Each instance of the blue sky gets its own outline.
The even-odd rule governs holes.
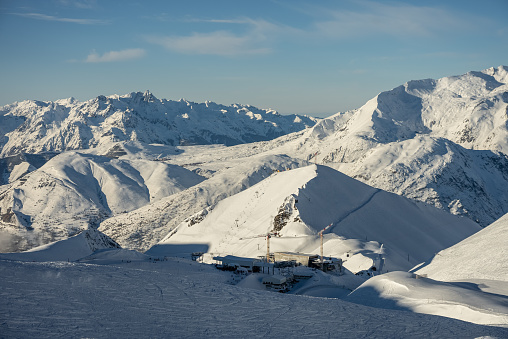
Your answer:
[[[88,100],[98,95],[122,94],[149,89],[156,97],[176,100],[182,98],[199,102],[209,100],[224,104],[240,103],[275,109],[281,113],[318,114],[326,115],[359,107],[379,93],[414,79],[436,78],[508,64],[508,0],[456,1],[303,1],[298,0],[248,1],[188,1],[24,0],[0,0],[0,106],[25,99],[52,100],[74,96],[79,100]]]

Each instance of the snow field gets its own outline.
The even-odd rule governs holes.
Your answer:
[[[232,286],[226,283],[229,276],[208,266],[181,259],[171,259],[159,262],[142,261],[127,263],[105,264],[53,262],[39,263],[0,261],[0,332],[7,337],[93,337],[98,338],[121,337],[129,338],[166,337],[191,338],[257,337],[274,338],[284,336],[322,337],[326,336],[394,338],[408,337],[415,338],[431,338],[454,337],[472,338],[481,336],[504,337],[507,329],[482,326],[445,318],[392,310],[381,310],[334,299],[287,295]]]

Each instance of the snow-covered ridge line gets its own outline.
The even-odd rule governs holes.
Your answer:
[[[72,98],[53,101],[41,101],[27,100],[0,107],[0,156],[4,157],[22,152],[31,153],[84,149],[111,144],[120,141],[136,141],[169,145],[216,144],[234,145],[244,143],[272,139],[288,133],[299,131],[314,125],[320,119],[298,115],[281,115],[271,109],[261,109],[248,105],[235,104],[227,106],[208,101],[204,103],[195,103],[182,99],[178,101],[159,99],[148,92],[134,92],[124,95],[100,96],[82,103]]]

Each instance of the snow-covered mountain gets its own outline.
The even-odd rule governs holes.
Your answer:
[[[459,319],[479,324],[487,324],[507,327],[508,321],[508,305],[506,301],[508,294],[508,265],[506,261],[508,254],[508,248],[506,244],[508,240],[508,214],[478,232],[456,244],[437,253],[425,262],[412,269],[416,274],[401,272],[393,272],[375,277],[364,283],[348,296],[345,300],[365,305],[389,309],[402,309],[420,313],[433,314]]]
[[[485,226],[508,212],[508,171],[506,113],[508,105],[507,67],[501,67],[435,80],[411,81],[390,91],[381,93],[359,109],[337,114],[308,128],[315,121],[297,117],[280,116],[269,110],[258,110],[250,106],[221,106],[213,103],[197,104],[184,101],[158,100],[149,93],[134,93],[124,96],[101,97],[82,103],[69,99],[50,103],[28,101],[1,107],[0,124],[2,155],[24,151],[36,152],[82,148],[77,152],[65,152],[42,165],[56,153],[25,154],[0,159],[0,172],[3,184],[0,188],[1,228],[16,238],[22,249],[61,239],[102,221],[101,230],[127,248],[145,250],[160,240],[186,218],[270,176],[274,170],[299,167],[314,162],[326,165],[377,188],[425,202],[455,214],[463,215]],[[238,143],[253,140],[264,140],[294,130],[299,131],[271,140],[232,146],[181,146],[185,141]],[[169,172],[181,173],[186,178],[194,175],[195,181],[180,183]],[[40,229],[44,236],[33,236],[32,229]]]
[[[38,169],[7,185],[0,186],[0,231],[6,232],[3,237],[12,236],[15,244],[1,250],[18,251],[66,238],[91,227],[96,228],[101,221],[111,216],[131,211],[193,186],[204,180],[204,178],[182,167],[158,161],[135,159],[117,159],[70,151],[54,157]]]
[[[312,165],[278,173],[243,191],[201,211],[183,222],[156,246],[146,253],[159,256],[177,253],[184,244],[188,252],[203,250],[210,253],[225,255],[230,254],[247,257],[263,256],[266,252],[266,242],[263,237],[250,238],[268,232],[279,232],[281,237],[272,237],[270,248],[272,252],[285,251],[318,254],[320,245],[318,232],[331,223],[331,228],[324,235],[324,255],[345,259],[344,266],[354,273],[376,266],[378,270],[407,270],[440,250],[450,246],[481,229],[478,225],[466,218],[454,216],[439,209],[370,187],[326,166]]]
[[[46,152],[39,154],[33,154],[21,153],[16,155],[3,158],[0,158],[0,186],[6,184],[13,182],[21,178],[27,174],[43,166],[51,158],[58,154],[53,152]]]
[[[508,212],[508,131],[506,122],[508,118],[508,67],[501,66],[478,72],[470,72],[464,75],[432,80],[411,81],[390,91],[381,93],[359,109],[337,114],[319,122],[311,129],[267,142],[256,143],[257,152],[282,153],[327,165],[370,185],[414,199],[426,202],[455,214],[465,215],[485,226],[491,223]],[[244,154],[252,154],[252,147],[243,147]]]
[[[156,98],[147,90],[145,93],[135,92],[125,95],[102,96],[83,102],[79,102],[72,98],[46,102],[29,100],[0,107],[0,157],[15,155],[22,152],[35,153],[50,151],[79,150],[114,144],[114,142],[133,140],[149,144],[154,143],[169,145],[218,144],[232,145],[270,139],[314,125],[318,119],[305,116],[291,115],[281,115],[270,109],[259,109],[252,106],[235,104],[226,106],[211,102],[199,103],[190,102],[183,99],[175,101]]]

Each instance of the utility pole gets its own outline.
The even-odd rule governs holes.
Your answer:
[[[267,247],[266,262],[269,263],[270,253],[270,240],[271,236],[270,233],[267,233],[266,237],[267,241]]]
[[[251,237],[243,238],[238,239],[240,240],[253,239],[253,238],[266,237],[267,243],[267,247],[266,260],[267,264],[270,260],[270,238],[273,236],[278,236],[280,235],[276,232],[267,232],[267,233]],[[258,245],[258,250],[259,248],[259,243]]]
[[[320,238],[320,252],[321,270],[325,271],[324,270],[324,266],[323,249],[323,232],[332,226],[332,224],[331,224],[327,226],[319,232]]]

